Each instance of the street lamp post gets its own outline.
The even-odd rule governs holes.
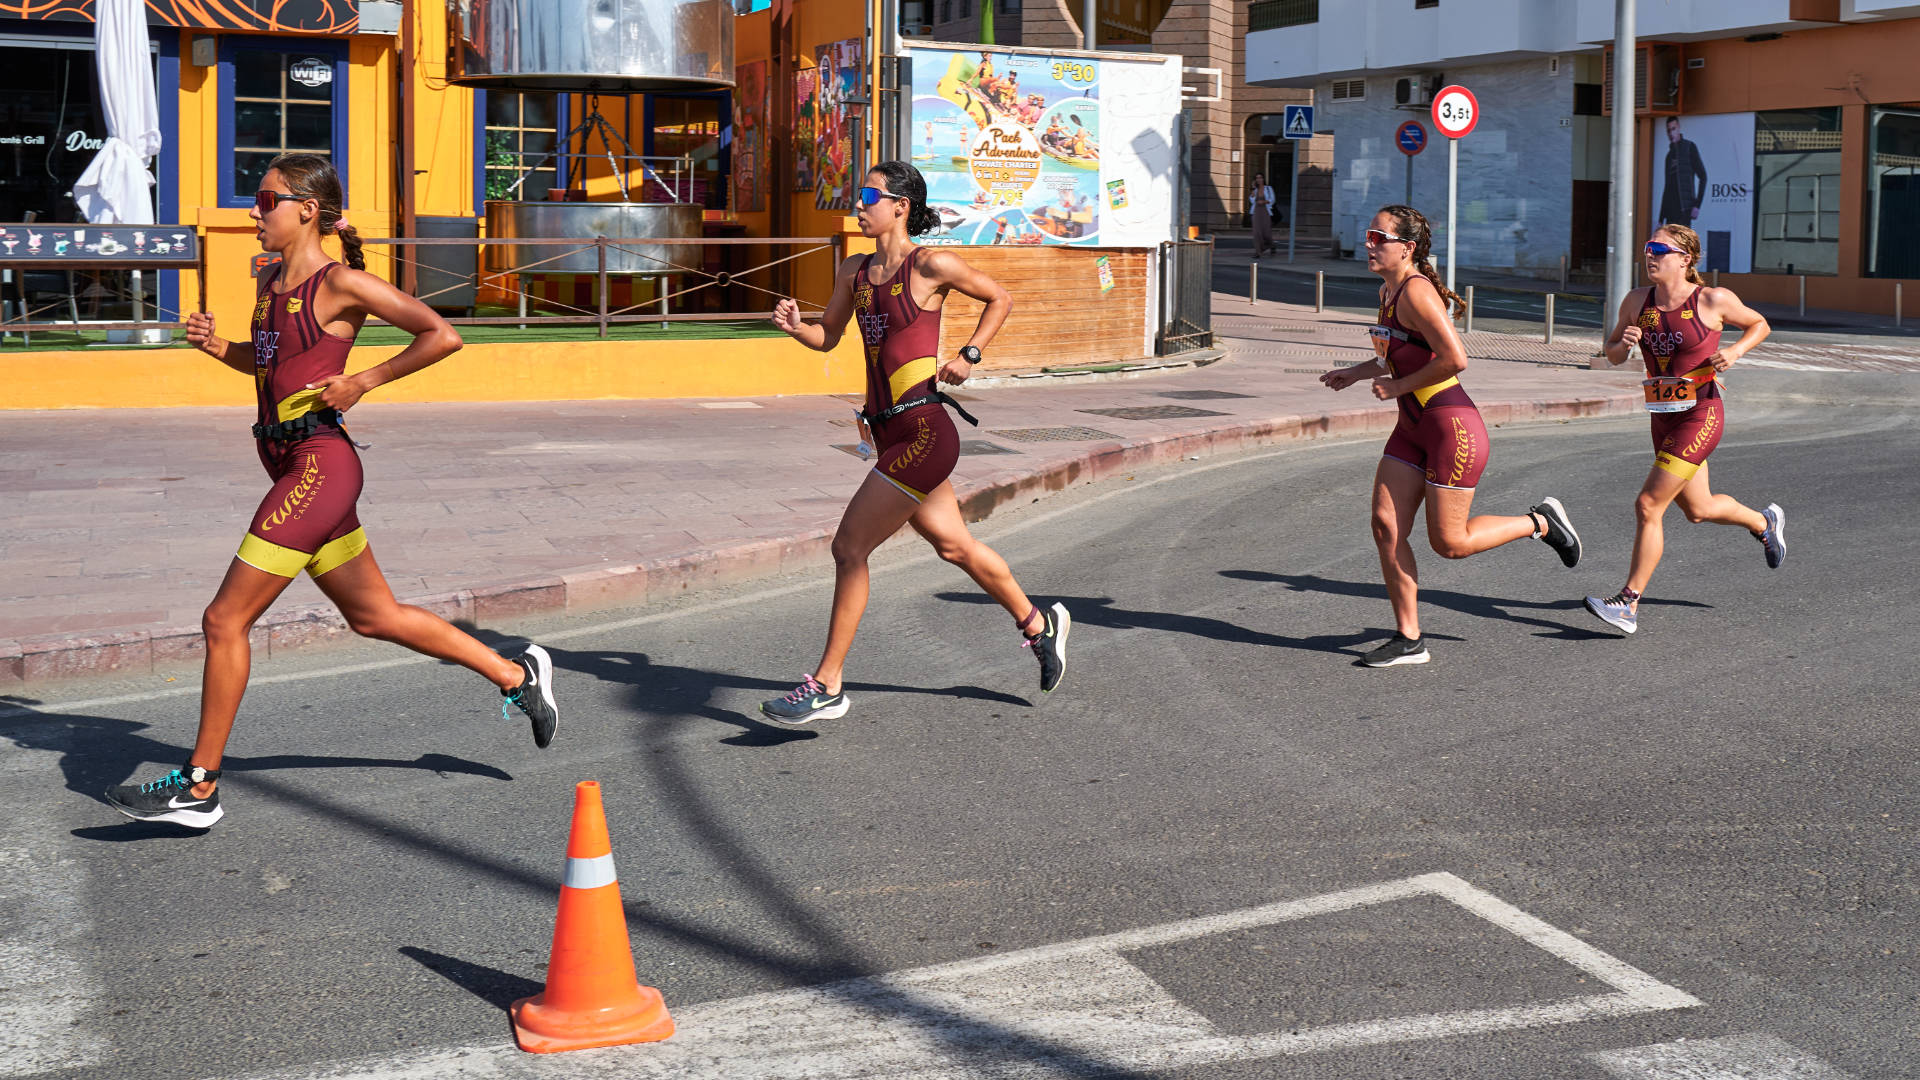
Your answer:
[[[1634,133],[1636,116],[1635,43],[1636,0],[1616,0],[1616,25],[1612,95],[1612,150],[1610,189],[1610,229],[1607,247],[1607,282],[1605,307],[1602,314],[1603,337],[1610,332],[1622,301],[1633,286],[1636,233],[1633,220],[1634,200]],[[1607,367],[1604,356],[1594,358],[1593,367]]]

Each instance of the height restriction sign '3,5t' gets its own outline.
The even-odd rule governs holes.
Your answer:
[[[1432,119],[1441,134],[1451,139],[1462,139],[1473,130],[1479,118],[1478,100],[1464,86],[1450,85],[1437,92],[1432,103]]]

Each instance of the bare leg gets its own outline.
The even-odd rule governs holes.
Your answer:
[[[1764,516],[1727,495],[1714,493],[1710,491],[1708,466],[1704,464],[1680,491],[1676,500],[1689,521],[1695,523],[1709,522],[1741,526],[1757,537],[1767,529],[1767,522]]]
[[[315,584],[337,606],[355,634],[398,644],[419,653],[458,664],[480,674],[506,691],[520,685],[525,676],[523,669],[431,611],[397,602],[370,549],[315,579]]]
[[[1636,593],[1643,593],[1663,554],[1664,544],[1663,515],[1677,495],[1689,482],[1655,465],[1651,470],[1635,502],[1636,530],[1626,587]]]
[[[1521,539],[1533,537],[1544,526],[1537,515],[1469,517],[1474,490],[1437,487],[1429,488],[1427,496],[1427,522],[1430,542],[1435,552],[1448,559],[1460,559]]]
[[[217,771],[249,679],[251,658],[249,632],[257,620],[288,586],[292,580],[267,572],[235,558],[220,587],[203,614],[205,656],[199,726],[189,764]],[[215,789],[213,781],[194,786],[193,795],[203,799]]]
[[[845,662],[869,595],[868,556],[912,518],[920,505],[876,472],[869,472],[844,513],[831,546],[837,573],[826,647],[813,676],[830,693],[840,692]]]
[[[1428,489],[1421,471],[1396,459],[1383,457],[1377,467],[1373,494],[1372,531],[1398,633],[1410,639],[1418,640],[1421,636],[1417,609],[1418,581],[1414,554],[1409,541],[1413,519]]]
[[[1017,620],[1024,620],[1035,607],[1015,580],[1005,560],[992,549],[970,535],[950,483],[944,482],[933,490],[914,513],[910,522],[917,532],[932,545],[940,558],[961,568],[990,596],[1004,607]],[[1035,622],[1044,630],[1044,617],[1038,616],[1022,628],[1023,633]]]

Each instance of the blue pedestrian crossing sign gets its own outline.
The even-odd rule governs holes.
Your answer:
[[[1288,104],[1284,107],[1283,134],[1286,139],[1311,139],[1314,133],[1314,108],[1310,106]]]

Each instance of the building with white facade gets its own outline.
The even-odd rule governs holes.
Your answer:
[[[1752,276],[1740,289],[1748,299],[1788,299],[1807,274],[1810,304],[1865,310],[1892,303],[1894,279],[1920,277],[1920,263],[1903,253],[1920,247],[1920,64],[1920,4],[1882,0],[1637,0],[1636,232],[1646,233],[1662,213],[1697,227],[1722,273]],[[1461,266],[1557,277],[1563,257],[1575,274],[1603,267],[1610,172],[1609,56],[1614,30],[1615,0],[1254,0],[1246,49],[1246,78],[1251,85],[1313,88],[1318,133],[1333,136],[1332,232],[1348,250],[1377,207],[1410,199],[1445,232],[1447,142],[1433,130],[1426,100],[1440,84],[1464,84],[1481,102],[1480,124],[1460,145],[1458,256]],[[1409,121],[1427,129],[1425,151],[1410,158],[1396,144],[1396,132]]]

